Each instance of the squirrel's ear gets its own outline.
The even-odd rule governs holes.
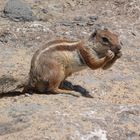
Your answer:
[[[89,38],[89,41],[93,41],[93,40],[97,34],[97,30],[95,29],[94,29]]]

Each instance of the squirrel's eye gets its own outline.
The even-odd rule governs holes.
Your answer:
[[[104,43],[109,43],[109,42],[108,38],[104,37],[102,37],[103,44]]]

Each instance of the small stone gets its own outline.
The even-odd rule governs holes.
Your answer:
[[[76,21],[83,21],[84,19],[80,16],[76,17],[73,19]]]
[[[42,12],[45,14],[49,13],[48,12],[48,10],[44,8],[43,7]]]
[[[89,16],[90,21],[94,22],[99,18],[97,16]]]
[[[134,36],[135,36],[137,35],[133,32],[130,33]]]

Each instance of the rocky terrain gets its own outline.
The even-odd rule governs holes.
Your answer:
[[[7,1],[1,0],[0,3],[0,140],[85,140],[140,140],[140,54],[140,0],[54,0],[25,0],[20,3],[19,0],[9,0],[15,4],[7,4]],[[87,98],[82,96],[76,97],[69,95],[38,94],[28,95],[19,94],[21,92],[15,90],[16,87],[27,79],[30,66],[30,62],[33,54],[38,48],[50,39],[65,38],[76,40],[77,39],[82,39],[88,36],[94,28],[99,25],[105,26],[120,36],[120,40],[123,44],[122,49],[123,54],[122,58],[118,60],[112,68],[106,71],[100,70],[93,71],[89,69],[74,74],[67,79],[75,85],[79,85],[89,91],[93,98]]]

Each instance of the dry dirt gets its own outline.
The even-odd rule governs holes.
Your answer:
[[[80,0],[26,0],[32,9],[34,14],[37,18],[37,20],[32,22],[15,22],[3,17],[2,11],[5,4],[5,0],[0,0],[0,7],[1,13],[0,22],[0,91],[1,95],[0,102],[0,140],[139,140],[140,138],[140,42],[140,0],[86,0],[88,1]],[[30,65],[30,61],[33,54],[39,47],[50,39],[62,38],[77,39],[81,39],[88,36],[90,33],[98,24],[103,25],[107,27],[114,32],[118,34],[123,44],[122,50],[123,54],[122,58],[118,60],[112,68],[106,71],[100,70],[93,71],[89,69],[73,74],[68,80],[77,85],[84,87],[95,98],[77,97],[69,95],[60,95],[34,94],[30,96],[24,95],[17,95],[18,93],[14,92],[9,94],[5,92],[13,91],[18,84],[25,80],[28,75]]]

